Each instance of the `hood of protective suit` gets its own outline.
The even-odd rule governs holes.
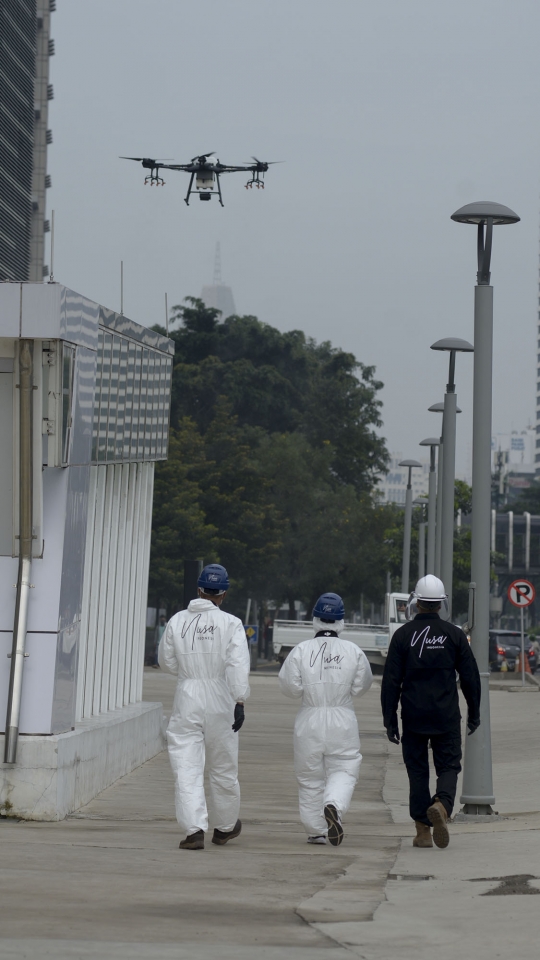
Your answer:
[[[314,616],[313,621],[313,627],[316,632],[323,631],[333,631],[339,635],[343,631],[345,623],[344,620],[336,621],[332,623],[325,623],[320,619]]]
[[[197,598],[190,601],[187,608],[189,612],[200,613],[205,611],[209,611],[213,609],[220,609],[210,600],[201,598]]]

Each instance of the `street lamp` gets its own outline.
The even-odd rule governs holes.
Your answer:
[[[435,544],[436,522],[436,449],[440,443],[440,439],[429,437],[420,442],[421,446],[430,446],[430,465],[428,495],[428,525],[427,548],[427,574],[435,574]]]
[[[448,595],[448,615],[450,620],[452,613],[453,558],[455,464],[457,397],[455,391],[455,360],[457,352],[474,352],[474,347],[467,341],[456,338],[444,338],[431,345],[432,350],[449,351],[449,376],[444,401],[442,435],[444,439],[444,453],[442,475],[442,500],[440,542],[441,546],[440,575]]]
[[[402,568],[402,581],[401,588],[403,593],[409,593],[410,548],[411,536],[412,506],[412,488],[411,479],[412,469],[417,467],[421,468],[422,464],[415,460],[404,460],[399,463],[399,466],[408,468],[408,479],[406,491],[405,508],[403,545]]]
[[[444,440],[442,427],[439,444],[437,474],[437,498],[436,521],[434,573],[440,578],[441,566],[441,545],[442,513],[443,497],[442,493],[443,471],[444,458],[443,453]],[[444,402],[438,402],[428,408],[428,412],[444,412]],[[461,413],[462,409],[456,406],[456,413]]]
[[[513,224],[521,218],[508,207],[490,202],[477,202],[461,208],[450,217],[457,222],[478,225],[477,247],[478,267],[474,309],[474,349],[473,433],[471,544],[471,580],[474,585],[474,599],[471,629],[471,647],[479,667],[482,691],[480,727],[466,739],[462,795],[463,813],[476,815],[491,814],[494,801],[492,771],[489,695],[489,617],[490,569],[491,471],[492,387],[493,303],[493,289],[490,283],[490,264],[493,225]]]
[[[418,533],[418,580],[422,579],[426,574],[425,563],[425,531],[426,527],[425,516],[425,508],[429,501],[425,498],[418,498],[413,501],[413,506],[418,506],[422,508],[422,518],[419,524]]]

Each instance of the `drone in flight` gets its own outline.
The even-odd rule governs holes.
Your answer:
[[[233,166],[224,164],[215,156],[215,151],[194,157],[188,164],[175,164],[149,158],[120,157],[141,163],[144,169],[149,171],[143,183],[162,187],[165,183],[160,174],[160,170],[164,169],[187,172],[191,175],[185,202],[189,206],[189,199],[193,191],[193,183],[201,201],[209,201],[214,193],[219,196],[219,203],[224,206],[221,192],[220,177],[223,173],[248,172],[252,175],[246,184],[246,189],[251,189],[254,185],[258,189],[264,189],[264,176],[272,162],[263,162],[252,156],[253,163]]]

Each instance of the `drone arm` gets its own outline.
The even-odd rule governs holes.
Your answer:
[[[244,166],[224,166],[220,166],[219,173],[242,172],[256,171],[257,168],[256,165]]]

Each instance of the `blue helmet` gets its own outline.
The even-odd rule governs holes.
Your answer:
[[[324,622],[330,623],[343,620],[345,615],[344,605],[341,597],[334,593],[325,593],[319,597],[314,607],[312,616],[319,619]]]
[[[210,564],[205,566],[200,575],[197,582],[198,587],[206,593],[210,595],[220,595],[226,592],[229,588],[229,578],[226,570],[221,564]]]

